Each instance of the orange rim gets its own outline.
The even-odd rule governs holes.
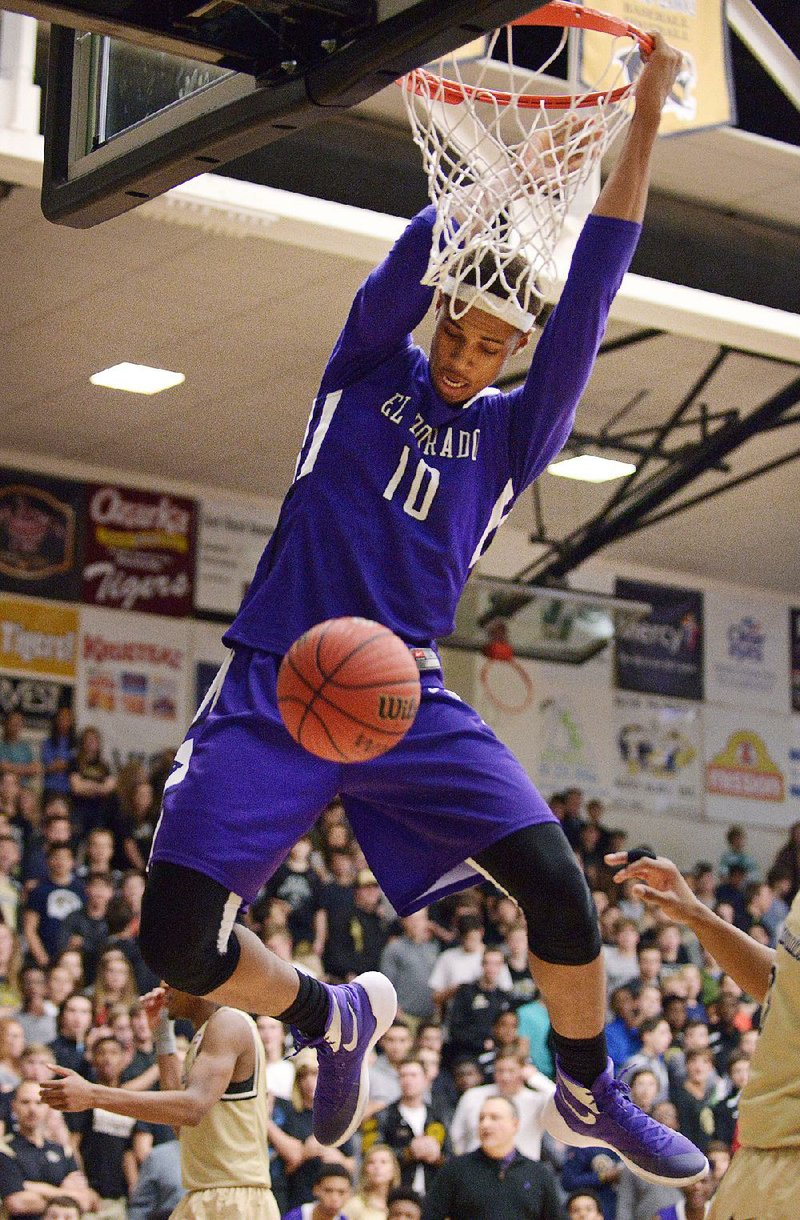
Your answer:
[[[512,715],[520,714],[529,708],[533,700],[534,692],[532,680],[529,675],[517,659],[513,657],[507,660],[487,659],[482,666],[480,672],[480,682],[488,698],[499,710]],[[509,704],[502,700],[492,691],[489,679],[489,673],[493,665],[506,665],[511,667],[514,672],[521,680],[524,690],[523,700],[515,704]]]
[[[482,87],[475,87],[437,76],[426,69],[418,68],[397,82],[419,95],[449,104],[458,104],[466,98],[503,107],[513,104],[522,109],[566,110],[619,102],[629,95],[631,84],[609,91],[598,91],[583,95],[577,101],[570,95],[554,95],[518,94]],[[534,25],[586,29],[608,34],[614,37],[627,37],[637,42],[642,51],[649,54],[654,46],[652,37],[630,23],[593,9],[580,7],[566,0],[552,0],[548,4],[514,21],[510,25]]]

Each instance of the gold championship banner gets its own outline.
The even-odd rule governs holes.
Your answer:
[[[684,57],[684,65],[666,104],[660,128],[661,135],[685,132],[732,123],[735,118],[728,68],[729,63],[724,0],[598,0],[591,6],[624,20],[647,32],[660,32]],[[598,81],[597,89],[619,85],[619,64],[614,60],[611,36],[584,30],[581,40],[581,75],[584,81]],[[635,58],[629,62],[635,68]]]

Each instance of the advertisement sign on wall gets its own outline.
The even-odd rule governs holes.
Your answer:
[[[250,583],[257,563],[274,530],[276,517],[272,511],[255,505],[243,507],[239,505],[215,501],[202,501],[199,512],[195,605],[198,610],[234,617]]]
[[[83,484],[5,468],[0,470],[0,590],[32,596],[68,601],[80,600],[80,550],[83,531]]]
[[[703,700],[703,595],[700,591],[618,578],[615,585],[616,596],[651,603],[652,613],[644,619],[622,625],[619,629],[615,645],[615,682],[617,687],[624,690],[688,699]]]
[[[616,807],[695,818],[703,814],[702,738],[701,709],[692,703],[680,703],[649,695],[616,694],[614,711],[614,724],[616,763],[613,784]]]
[[[183,617],[192,613],[195,539],[195,502],[189,499],[108,484],[87,486],[87,533],[83,574],[83,600],[89,604],[132,611]]]
[[[789,772],[792,746],[791,719],[787,716],[771,716],[730,708],[708,707],[705,711],[706,762],[705,773],[707,815],[716,820],[779,826],[785,826],[798,806],[791,793]]]
[[[81,613],[80,655],[76,693],[76,715],[79,726],[95,725],[103,735],[107,760],[116,768],[133,756],[148,759],[165,749],[176,749],[183,737],[187,723],[189,659],[189,630],[187,624],[173,620],[90,608]]]
[[[746,597],[708,592],[705,599],[706,651],[706,698],[713,701],[783,713],[788,712],[788,638],[785,605],[753,596]]]
[[[73,679],[76,671],[79,613],[78,608],[0,595],[0,670],[18,674],[34,674]]]

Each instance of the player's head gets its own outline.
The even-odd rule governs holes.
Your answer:
[[[531,298],[528,287],[530,276],[526,261],[518,254],[506,260],[500,273],[497,256],[489,251],[455,281],[448,280],[437,299],[437,323],[431,347],[430,364],[432,382],[438,394],[448,405],[459,406],[493,383],[508,358],[528,342],[541,302],[538,296]]]
[[[313,1187],[313,1193],[323,1220],[336,1220],[352,1194],[352,1181],[350,1175],[343,1166],[335,1164],[322,1165],[316,1176]]]

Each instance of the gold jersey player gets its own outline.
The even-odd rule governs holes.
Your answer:
[[[523,768],[474,711],[445,688],[434,641],[450,633],[457,603],[471,570],[518,498],[563,447],[602,338],[611,302],[632,257],[645,209],[651,153],[681,58],[658,37],[637,82],[635,108],[622,150],[583,229],[561,297],[539,337],[524,385],[506,394],[492,387],[508,357],[528,342],[536,319],[518,295],[474,298],[464,283],[437,298],[438,319],[429,358],[411,335],[435,299],[422,283],[431,251],[436,209],[422,210],[360,289],[327,365],[280,519],[225,643],[232,649],[175,758],[154,839],[142,912],[139,944],[150,968],[174,987],[252,1012],[277,1016],[318,1051],[319,1077],[313,1112],[313,1134],[322,1144],[339,1145],[358,1127],[368,1099],[368,1053],[393,1020],[397,1001],[391,983],[376,971],[334,988],[280,960],[235,919],[338,792],[370,866],[397,912],[405,915],[487,874],[516,899],[527,919],[533,971],[547,1004],[559,1059],[551,1126],[569,1144],[611,1146],[640,1173],[676,1185],[707,1173],[707,1161],[690,1142],[641,1113],[610,1070],[605,1041],[605,983],[597,919],[586,883],[557,820]],[[415,721],[402,743],[373,761],[343,765],[313,757],[294,742],[282,724],[275,700],[276,669],[294,640],[316,622],[344,615],[361,615],[390,627],[421,661],[422,694]]]
[[[776,950],[766,947],[715,914],[696,898],[674,864],[666,858],[644,859],[629,863],[626,852],[605,857],[608,863],[618,868],[615,881],[635,880],[637,892],[648,905],[659,907],[671,919],[687,925],[719,965],[750,995],[762,1004],[761,1031],[747,1083],[739,1101],[739,1146],[714,1198],[706,1220],[795,1220],[800,1214],[800,894],[794,899]]]
[[[187,1193],[172,1215],[173,1220],[278,1220],[279,1211],[271,1189],[268,1159],[267,1130],[268,1121],[266,1067],[263,1046],[253,1019],[245,1013],[170,989],[156,989],[143,999],[154,1028],[162,1091],[143,1094],[95,1085],[70,1070],[53,1066],[57,1078],[41,1085],[42,1098],[57,1110],[76,1111],[97,1107],[145,1121],[178,1126],[182,1181]],[[173,1018],[186,1018],[197,1028],[181,1072],[175,1050]]]

